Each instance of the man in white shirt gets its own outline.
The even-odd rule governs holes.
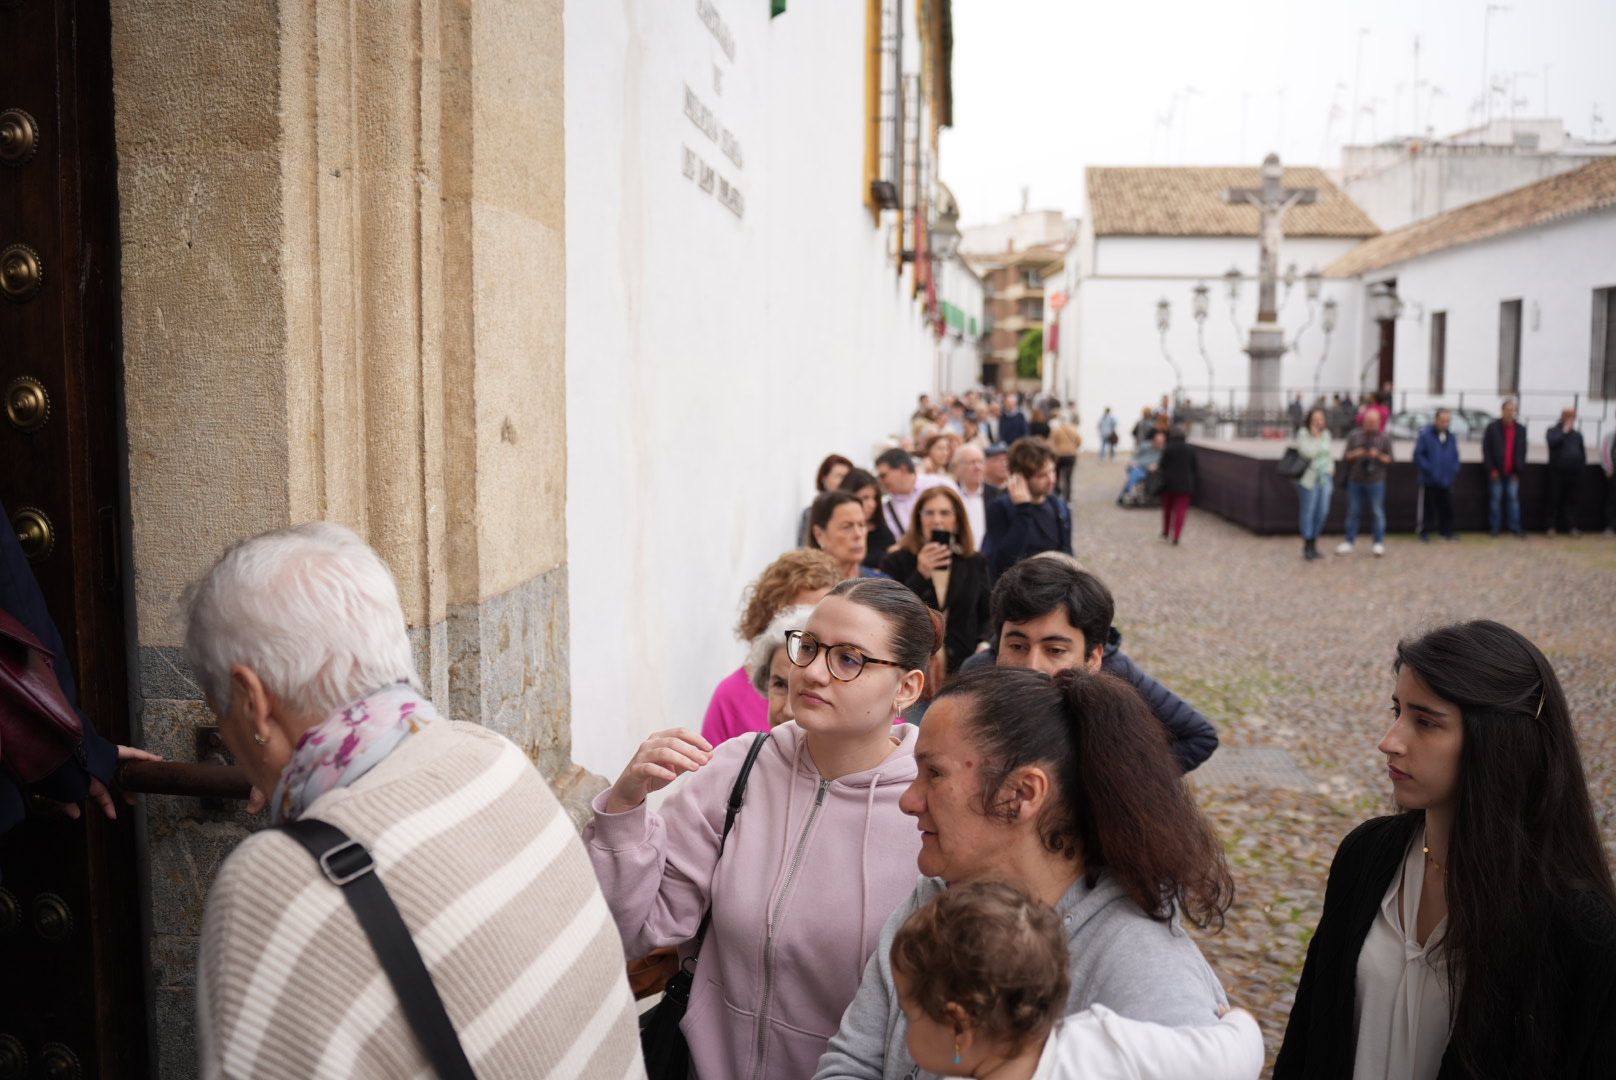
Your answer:
[[[895,539],[901,540],[908,529],[914,505],[920,493],[934,486],[951,483],[946,478],[935,475],[917,475],[914,461],[908,452],[898,447],[884,452],[875,460],[877,477],[887,497],[882,506],[882,513]]]
[[[1001,494],[1003,490],[985,482],[986,463],[983,448],[972,444],[963,444],[956,450],[950,461],[950,470],[965,506],[975,545],[979,548],[986,537],[986,505]]]

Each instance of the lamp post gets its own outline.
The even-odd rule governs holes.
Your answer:
[[[1239,323],[1236,308],[1239,299],[1242,276],[1237,266],[1232,266],[1223,276],[1227,291],[1231,323],[1234,327],[1237,340],[1243,335]]]
[[[1192,291],[1192,313],[1197,325],[1197,344],[1208,371],[1208,391],[1209,399],[1214,395],[1216,382],[1213,365],[1204,345],[1204,328],[1209,313],[1210,301],[1210,290],[1204,282],[1199,282]]]
[[[1163,357],[1174,372],[1175,378],[1175,398],[1182,385],[1182,375],[1177,365],[1170,356],[1166,343],[1167,333],[1170,326],[1170,303],[1164,296],[1156,306],[1156,324],[1160,337]]]
[[[1302,337],[1311,326],[1317,314],[1317,304],[1321,293],[1323,276],[1316,267],[1303,277],[1306,300],[1308,305],[1308,318],[1299,329],[1296,336],[1290,344],[1286,346],[1286,350],[1299,352]]]
[[[1396,291],[1395,281],[1376,282],[1370,289],[1369,296],[1372,314],[1379,326],[1379,351],[1370,361],[1378,360],[1378,376],[1376,390],[1393,382],[1395,371],[1395,321],[1401,313],[1403,305]],[[1365,372],[1369,366],[1366,361]]]
[[[1323,305],[1323,317],[1322,326],[1324,338],[1320,359],[1315,369],[1313,385],[1315,399],[1319,397],[1320,382],[1322,371],[1328,356],[1331,337],[1337,323],[1338,305],[1336,300],[1332,298],[1325,301]]]

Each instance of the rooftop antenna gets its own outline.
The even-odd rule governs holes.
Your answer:
[[[1482,67],[1482,83],[1485,102],[1485,114],[1484,121],[1489,124],[1492,118],[1491,85],[1489,66],[1490,24],[1494,14],[1510,11],[1506,5],[1490,3],[1485,7]]]

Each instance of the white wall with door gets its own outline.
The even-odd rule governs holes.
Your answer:
[[[570,0],[565,39],[568,527],[574,760],[614,776],[646,732],[671,725],[699,726],[712,686],[737,666],[744,651],[731,635],[743,586],[793,541],[819,459],[832,450],[868,463],[875,440],[900,428],[934,376],[935,338],[920,309],[909,273],[896,271],[888,228],[875,226],[864,202],[865,5],[798,3],[771,20],[769,4]],[[537,288],[564,268],[534,267]]]
[[[1453,404],[1463,390],[1466,404],[1496,414],[1500,398],[1511,388],[1519,393],[1523,413],[1536,433],[1564,407],[1580,403],[1584,420],[1609,423],[1616,407],[1593,377],[1595,348],[1610,339],[1595,340],[1595,304],[1609,305],[1616,286],[1616,206],[1486,240],[1451,248],[1364,275],[1363,285],[1394,278],[1403,309],[1395,330],[1395,381],[1398,387],[1425,388],[1433,386],[1433,325],[1440,314],[1446,335],[1440,373],[1443,395],[1411,395],[1408,404],[1415,408],[1434,398]],[[1519,383],[1513,388],[1500,385],[1501,323],[1512,318],[1503,305],[1519,304]]]

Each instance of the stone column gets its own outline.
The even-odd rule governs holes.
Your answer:
[[[139,713],[145,744],[171,758],[192,759],[195,727],[210,720],[181,658],[178,594],[228,543],[268,528],[325,517],[356,527],[381,553],[396,574],[428,692],[448,716],[485,723],[518,742],[576,803],[592,792],[571,763],[566,612],[562,0],[226,0],[200,7],[186,0],[113,0],[113,43],[122,245],[124,345]],[[193,799],[147,800],[157,1039],[162,1076],[193,1074],[191,975],[204,899],[216,866],[251,825],[237,812],[205,810]]]

